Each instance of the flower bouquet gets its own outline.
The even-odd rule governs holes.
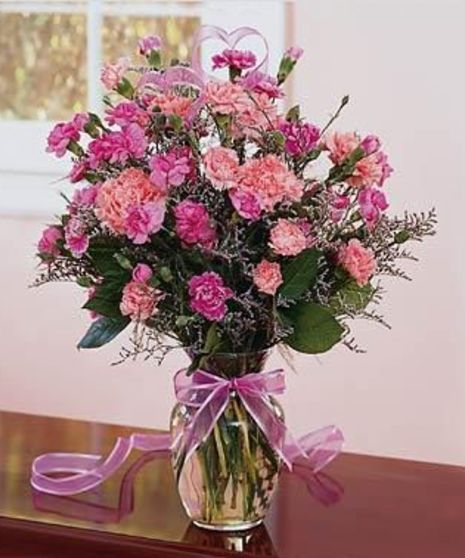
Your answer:
[[[357,352],[348,324],[357,317],[385,322],[375,308],[381,299],[380,275],[405,277],[397,261],[414,258],[404,245],[434,233],[435,212],[389,217],[385,185],[393,170],[377,136],[333,132],[331,126],[349,100],[345,96],[335,114],[321,127],[304,119],[297,105],[285,111],[283,85],[303,52],[295,46],[284,53],[276,75],[268,74],[266,42],[254,29],[242,28],[230,33],[215,27],[203,27],[196,38],[190,65],[164,61],[162,42],[157,36],[140,40],[138,65],[124,58],[103,68],[105,114],[77,113],[71,121],[57,124],[49,135],[47,150],[59,157],[71,154],[70,182],[79,185],[58,221],[45,229],[37,247],[42,269],[36,283],[71,280],[88,292],[84,306],[93,321],[77,347],[87,349],[103,346],[129,327],[133,333],[121,353],[122,359],[139,355],[160,359],[175,346],[184,348],[192,364],[175,376],[177,403],[172,416],[172,456],[178,487],[187,512],[199,525],[221,529],[243,529],[261,522],[276,485],[281,462],[290,466],[297,455],[306,455],[317,469],[329,459],[315,439],[295,441],[286,430],[282,411],[272,395],[283,391],[282,371],[263,372],[267,356],[274,346],[310,354],[324,353],[340,342]],[[207,39],[221,39],[227,48],[213,56],[208,72],[201,66],[200,45]],[[260,61],[254,52],[238,49],[238,43],[250,34],[262,40],[266,52]],[[209,73],[219,70],[230,74],[225,80]]]

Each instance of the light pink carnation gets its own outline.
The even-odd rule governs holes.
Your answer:
[[[326,147],[330,152],[330,158],[336,165],[341,163],[360,145],[360,139],[355,132],[350,132],[344,133],[336,132],[326,138],[325,143]]]
[[[161,201],[135,205],[129,208],[125,220],[125,231],[128,238],[132,240],[134,244],[145,244],[149,239],[150,235],[159,231],[162,226],[165,214],[165,203]]]
[[[378,155],[376,153],[363,158],[356,163],[352,176],[347,181],[350,185],[356,188],[360,188],[369,187],[375,184],[380,184],[383,174],[383,169],[379,162]]]
[[[247,50],[225,49],[222,53],[216,54],[212,57],[213,66],[212,67],[213,70],[220,68],[230,67],[239,70],[252,68],[256,63],[256,57],[253,52]]]
[[[73,256],[79,258],[87,251],[89,244],[89,238],[87,234],[85,225],[78,217],[71,217],[65,228],[65,240],[66,242],[65,247],[70,250]]]
[[[141,283],[145,283],[149,281],[152,277],[153,273],[150,267],[146,264],[142,263],[138,263],[133,270],[132,275],[132,280]]]
[[[215,230],[211,224],[207,210],[203,204],[188,199],[179,203],[174,209],[174,213],[176,221],[176,233],[181,240],[187,244],[194,245],[199,245],[200,247],[208,249],[213,247],[216,241],[216,234]]]
[[[348,244],[340,248],[338,254],[338,259],[339,263],[355,280],[359,286],[363,286],[367,284],[374,273],[376,269],[376,261],[372,250],[364,247],[358,239],[351,239]]]
[[[219,321],[223,319],[227,311],[226,301],[234,296],[232,290],[225,286],[222,277],[214,272],[204,272],[204,274],[193,276],[190,280],[188,284],[191,310],[200,314],[210,321]]]
[[[60,252],[59,248],[57,245],[58,240],[63,239],[63,233],[61,229],[55,226],[48,226],[42,233],[42,235],[38,243],[38,250],[40,254],[45,254],[53,256],[58,256]]]
[[[240,78],[239,82],[245,89],[259,93],[264,93],[271,99],[276,99],[281,98],[285,95],[279,86],[276,78],[267,74],[265,74],[259,71],[252,71],[247,73],[244,77]]]
[[[285,55],[287,57],[292,61],[294,62],[294,63],[298,61],[302,55],[304,51],[301,47],[297,46],[291,46],[286,50]]]
[[[157,303],[162,297],[161,293],[145,283],[131,281],[125,285],[120,305],[120,310],[123,316],[130,316],[131,320],[136,321],[145,321],[155,313]]]
[[[243,110],[237,113],[232,123],[232,135],[236,138],[240,138],[247,136],[254,138],[260,138],[261,131],[274,129],[277,125],[277,106],[269,96],[265,93],[250,93],[247,99],[247,103],[243,108]]]
[[[274,295],[279,287],[283,282],[282,276],[279,263],[271,262],[265,259],[256,266],[253,272],[253,281],[259,291],[270,295]]]
[[[167,192],[170,186],[180,186],[191,173],[191,166],[189,157],[184,155],[180,156],[174,151],[168,153],[155,155],[150,159],[149,164],[151,171],[150,180],[162,191]]]
[[[234,208],[240,216],[247,220],[255,221],[259,218],[262,211],[262,205],[259,199],[255,193],[248,191],[235,188],[229,190],[229,197]]]
[[[123,101],[117,105],[106,110],[106,121],[111,125],[117,125],[124,128],[133,123],[139,124],[140,126],[144,127],[150,122],[150,115],[134,101]]]
[[[96,204],[96,211],[97,217],[115,233],[126,234],[126,219],[129,211],[134,205],[145,204],[151,202],[156,202],[163,198],[163,193],[158,190],[150,181],[148,177],[141,169],[133,168],[127,168],[116,178],[110,179],[104,182],[100,187],[97,195]]]
[[[381,167],[382,171],[381,179],[379,183],[379,186],[383,186],[384,183],[387,178],[389,178],[393,171],[394,170],[389,163],[387,155],[383,152],[379,151],[380,152],[377,152],[378,163]]]
[[[304,250],[307,246],[307,240],[305,235],[298,223],[281,218],[280,218],[275,226],[270,230],[270,246],[276,254],[287,256],[295,256]]]
[[[75,212],[79,208],[90,208],[95,205],[98,192],[98,185],[93,184],[82,188],[75,190],[72,200],[71,205],[72,212]]]
[[[244,89],[241,85],[232,83],[228,81],[209,81],[206,86],[204,91],[205,101],[215,113],[227,115],[231,115],[243,113],[249,106],[251,101]]]
[[[286,201],[299,201],[303,195],[304,187],[303,182],[299,179],[289,170],[284,162],[275,155],[269,154],[262,158],[252,159],[247,162],[239,168],[239,174],[238,189],[254,193],[262,202],[264,208],[268,211],[272,211],[276,204]]]
[[[123,57],[119,58],[117,62],[113,64],[105,64],[101,71],[101,81],[107,90],[111,90],[115,88],[122,80],[124,76],[130,65],[129,59]]]
[[[238,156],[234,150],[219,146],[210,148],[204,157],[205,174],[215,188],[220,189],[226,188],[227,189],[232,188],[236,183],[239,164]]]
[[[169,93],[160,93],[150,98],[149,107],[159,107],[162,113],[166,115],[176,115],[182,118],[186,118],[188,115],[193,103],[193,97],[186,97],[167,92]]]

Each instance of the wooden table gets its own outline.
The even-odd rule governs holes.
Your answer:
[[[329,476],[322,478],[312,496],[301,481],[292,474],[282,474],[278,491],[264,526],[245,534],[220,535],[203,531],[190,524],[177,496],[167,456],[135,455],[128,467],[129,473],[120,472],[96,491],[76,498],[63,498],[34,493],[28,482],[30,464],[34,456],[47,451],[77,451],[107,454],[117,435],[129,435],[133,428],[0,412],[0,557],[40,558],[136,557],[141,558],[220,556],[272,556],[285,558],[465,558],[465,468],[349,454],[344,454],[326,469]],[[321,492],[322,485],[331,487],[331,493]],[[341,486],[345,492],[337,503],[338,491]]]

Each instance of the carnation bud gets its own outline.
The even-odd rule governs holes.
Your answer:
[[[360,144],[366,155],[370,155],[374,153],[379,150],[381,144],[379,139],[377,136],[373,135],[368,135],[362,140],[361,144]]]

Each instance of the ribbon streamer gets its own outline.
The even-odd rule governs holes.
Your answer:
[[[291,471],[295,460],[304,460],[306,468],[315,475],[341,452],[344,439],[341,431],[336,426],[329,426],[307,434],[295,440],[281,419],[277,417],[271,404],[270,395],[282,394],[285,388],[284,371],[279,369],[259,374],[247,374],[239,378],[225,379],[201,370],[188,377],[184,369],[177,373],[174,380],[176,397],[179,403],[195,408],[195,412],[182,438],[171,440],[170,434],[133,434],[127,438],[119,437],[108,457],[104,461],[101,455],[74,453],[50,453],[39,456],[33,460],[30,483],[36,490],[55,495],[75,495],[97,487],[110,477],[124,464],[132,450],[139,450],[143,452],[167,452],[179,443],[183,444],[188,458],[209,435],[225,409],[231,397],[238,397],[252,419],[256,422],[272,447]],[[296,470],[299,477],[305,478]]]

